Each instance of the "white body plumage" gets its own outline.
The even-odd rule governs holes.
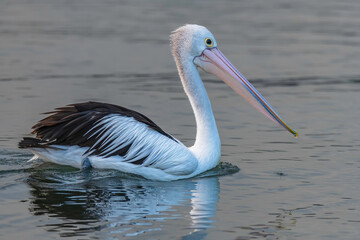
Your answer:
[[[96,131],[94,134],[101,133],[101,138],[97,139],[100,142],[105,139],[107,140],[102,143],[107,145],[104,153],[109,154],[109,157],[105,157],[87,154],[88,147],[56,145],[52,145],[52,148],[36,148],[32,149],[33,153],[37,156],[46,161],[64,165],[69,165],[78,168],[83,168],[85,159],[93,168],[108,169],[116,169],[121,171],[139,175],[152,180],[168,181],[191,177],[216,166],[220,157],[220,148],[216,152],[208,151],[211,155],[200,152],[195,148],[188,148],[178,141],[171,140],[167,137],[150,128],[145,124],[137,121],[130,117],[126,117],[114,114],[111,114],[98,123],[93,128],[97,126],[104,126]],[[115,156],[110,154],[125,146],[123,144],[131,142],[131,146],[124,156]],[[131,163],[146,157],[141,165]],[[209,159],[214,159],[213,163],[209,162]],[[203,158],[203,163],[198,160]]]

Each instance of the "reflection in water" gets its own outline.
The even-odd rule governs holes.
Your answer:
[[[50,221],[42,226],[49,231],[58,231],[61,237],[80,236],[106,228],[106,237],[117,238],[121,236],[134,236],[151,231],[162,231],[161,222],[187,218],[191,221],[183,227],[186,233],[184,239],[189,237],[198,239],[206,236],[205,230],[211,226],[219,196],[219,182],[217,176],[172,182],[155,182],[133,177],[131,178],[117,171],[103,171],[93,170],[81,171],[69,170],[69,168],[58,167],[57,169],[40,170],[31,174],[28,179],[32,197],[30,203],[29,211],[35,215],[45,214],[55,221]]]

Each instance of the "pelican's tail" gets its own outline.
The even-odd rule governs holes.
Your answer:
[[[25,137],[18,143],[18,147],[21,148],[42,148],[47,147],[45,146],[41,144],[40,145],[41,141],[41,140],[36,138],[26,137]]]

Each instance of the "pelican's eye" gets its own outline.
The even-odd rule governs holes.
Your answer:
[[[212,40],[213,39],[207,38],[206,37],[205,42],[206,46],[209,47],[213,47],[214,43]]]

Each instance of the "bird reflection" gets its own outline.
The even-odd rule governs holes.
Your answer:
[[[65,170],[60,167],[56,169],[39,170],[31,173],[28,179],[31,195],[29,210],[33,215],[45,215],[56,221],[42,225],[47,231],[58,231],[61,236],[77,236],[90,235],[97,232],[103,237],[108,234],[111,239],[127,236],[134,236],[151,231],[163,231],[164,221],[175,221],[175,230],[186,239],[196,234],[197,239],[205,237],[204,231],[212,225],[212,218],[214,217],[219,196],[219,180],[217,176],[177,181],[173,182],[156,182],[138,178],[126,176],[122,173],[115,171],[86,170],[86,171]]]

